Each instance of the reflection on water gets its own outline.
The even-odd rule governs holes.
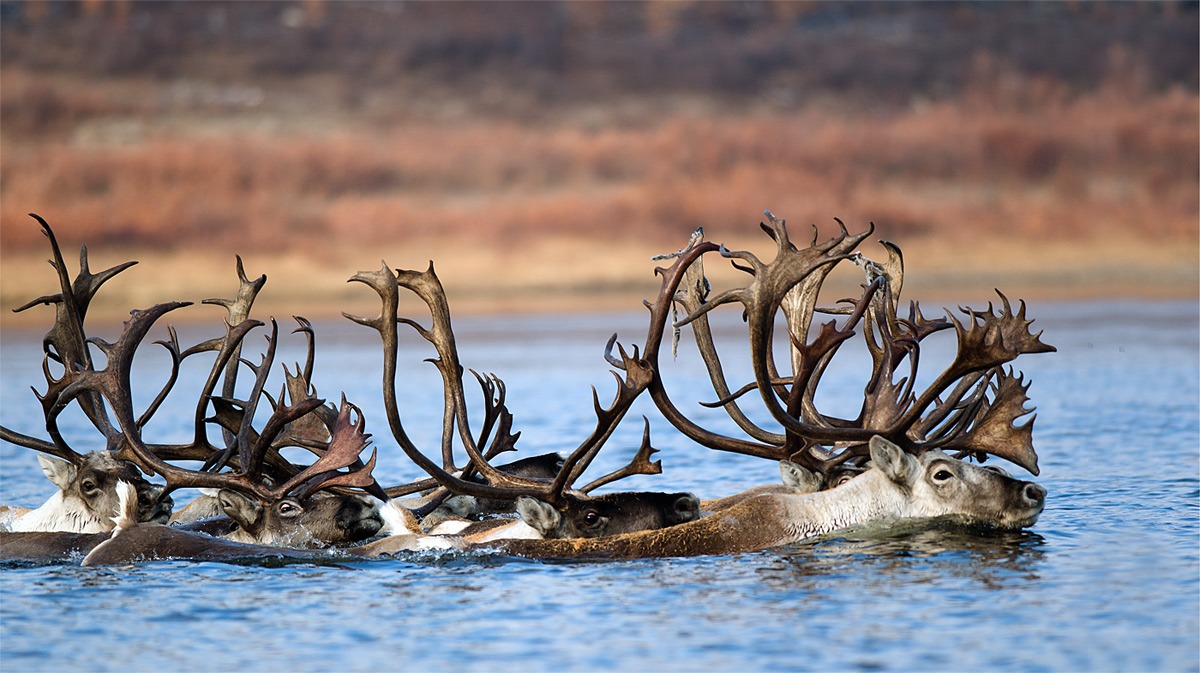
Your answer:
[[[61,566],[0,568],[0,660],[5,671],[207,671],[211,670],[368,671],[397,668],[467,671],[1001,670],[1006,671],[1146,670],[1200,671],[1200,325],[1195,302],[1131,303],[1031,306],[1057,354],[1019,364],[1034,382],[1030,393],[1039,410],[1035,433],[1048,500],[1046,510],[1031,531],[1004,532],[939,525],[844,532],[790,548],[720,557],[604,562],[547,562],[496,556],[427,553],[326,565],[162,563],[102,568]],[[599,354],[612,331],[635,341],[644,327],[644,315],[464,320],[459,340],[465,366],[492,368],[505,379],[523,450],[531,453],[572,448],[593,426],[590,384],[607,400],[613,383]],[[778,477],[774,465],[698,448],[667,430],[648,408],[638,407],[597,460],[597,474],[618,467],[640,443],[640,413],[650,415],[665,474],[626,485],[722,496]],[[378,346],[351,325],[318,326],[317,386],[327,396],[342,391],[378,420]],[[40,434],[40,411],[27,386],[40,378],[36,335],[5,335],[0,344],[0,423],[28,434]],[[401,356],[407,367],[402,405],[419,444],[437,446],[441,394],[432,367],[418,364],[429,354],[415,350]],[[28,450],[0,446],[0,503],[36,505],[49,495],[49,487]],[[372,422],[382,478],[397,483],[414,476],[380,422]],[[188,437],[191,406],[170,399],[156,437]],[[69,442],[84,442],[91,431],[86,419],[63,419]]]
[[[802,587],[806,577],[811,581],[844,576],[848,567],[853,567],[878,579],[923,573],[969,580],[982,589],[996,589],[1036,580],[1038,563],[1044,555],[1045,538],[1032,531],[1000,531],[951,525],[911,523],[882,531],[843,534],[782,550],[778,554],[782,565],[760,569],[763,580],[794,588]]]

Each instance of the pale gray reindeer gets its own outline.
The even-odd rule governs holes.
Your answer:
[[[869,441],[872,469],[836,488],[812,493],[769,493],[748,498],[708,516],[670,528],[592,539],[550,540],[505,540],[484,545],[511,553],[544,558],[632,558],[731,554],[784,546],[848,528],[873,524],[884,525],[907,519],[939,520],[1005,529],[1018,529],[1034,525],[1044,506],[1046,490],[1035,483],[1011,478],[997,471],[966,463],[933,449],[916,457],[878,436]]]
[[[98,394],[72,389],[77,373],[92,369],[92,356],[87,344],[83,324],[89,304],[103,283],[135,263],[128,262],[95,274],[90,273],[86,246],[80,250],[80,270],[73,283],[69,278],[62,255],[52,231],[44,221],[35,215],[50,241],[60,292],[35,299],[14,310],[18,313],[39,305],[54,306],[56,314],[54,325],[43,338],[43,372],[47,388],[44,393],[36,393],[43,406],[50,442],[0,426],[0,440],[36,450],[43,473],[59,490],[37,509],[9,506],[0,514],[7,529],[13,531],[63,531],[80,533],[110,531],[117,504],[116,481],[123,479],[134,487],[140,496],[139,515],[142,521],[165,521],[170,514],[173,501],[163,493],[163,488],[150,482],[139,472],[132,455],[122,445],[106,413],[102,399]],[[75,400],[86,416],[106,438],[105,450],[80,453],[67,444],[58,427],[58,416]],[[64,369],[62,376],[54,376],[51,362]],[[157,406],[157,400],[142,419],[143,424]]]
[[[33,509],[14,507],[0,508],[0,521],[9,532],[55,531],[89,533],[110,531],[113,527],[112,517],[118,514],[118,502],[115,484],[123,480],[139,493],[142,504],[138,515],[142,522],[166,523],[172,508],[171,497],[162,497],[163,487],[149,482],[131,462],[117,459],[107,452],[94,452],[87,454],[69,454],[71,459],[65,460],[38,453],[38,461],[45,475],[59,489],[41,506]]]
[[[658,270],[663,279],[658,300],[648,304],[652,314],[643,357],[617,364],[653,372],[647,388],[661,414],[684,435],[707,448],[794,463],[815,475],[814,484],[837,487],[814,493],[746,493],[732,497],[703,519],[667,529],[585,541],[516,541],[504,544],[509,551],[537,556],[584,556],[617,557],[729,553],[782,545],[856,524],[903,518],[948,517],[1002,527],[1031,526],[1044,505],[1044,488],[962,460],[997,456],[1037,474],[1037,457],[1032,444],[1032,421],[1017,422],[1032,411],[1026,408],[1028,384],[1003,366],[1022,354],[1054,351],[1030,330],[1023,303],[1016,312],[1002,294],[1000,309],[962,310],[968,319],[927,320],[913,302],[906,318],[896,314],[904,267],[898,246],[884,242],[887,260],[877,264],[854,250],[874,229],[851,236],[842,225],[839,236],[802,249],[792,244],[783,222],[770,214],[762,227],[775,243],[775,258],[766,263],[750,252],[733,252],[703,240],[699,231],[668,268]],[[718,400],[705,405],[722,408],[744,437],[709,431],[687,417],[668,395],[658,358],[670,315],[678,306],[683,314],[673,328],[690,326]],[[872,365],[858,416],[846,419],[823,412],[817,403],[817,386],[841,346],[861,331]],[[739,308],[747,324],[753,381],[735,389],[728,384],[709,326],[709,313],[726,304]],[[958,340],[954,360],[922,390],[917,389],[917,369],[923,339],[951,328]],[[820,307],[817,294],[834,267],[847,261],[867,273],[860,298],[835,307]],[[752,278],[748,285],[711,295],[701,258],[716,251]],[[747,399],[760,400],[777,428],[764,427],[739,407]],[[776,362],[774,331],[784,324],[789,354],[783,366]],[[847,481],[840,472],[868,467],[873,467]],[[835,318],[819,326],[813,320],[819,312]]]

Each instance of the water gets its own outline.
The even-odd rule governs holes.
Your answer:
[[[1035,438],[1049,500],[1041,519],[1031,530],[1002,534],[921,528],[884,535],[844,535],[786,549],[731,556],[615,562],[540,562],[492,556],[434,555],[326,566],[269,567],[177,562],[98,568],[64,566],[0,568],[0,666],[5,671],[271,669],[297,671],[407,669],[471,671],[998,670],[1007,671],[1200,670],[1200,327],[1196,301],[1034,304],[1030,311],[1059,352],[1017,361],[1034,383],[1030,393],[1038,409]],[[464,365],[487,368],[505,379],[524,453],[571,449],[594,424],[588,384],[608,403],[615,388],[600,353],[614,329],[626,344],[642,340],[644,315],[635,314],[471,319],[456,323]],[[707,451],[677,437],[640,402],[593,468],[598,475],[626,461],[640,441],[640,414],[650,415],[665,474],[630,479],[620,487],[694,491],[707,498],[776,479],[776,468],[764,461]],[[378,352],[371,331],[351,324],[318,324],[318,391],[333,398],[342,390],[363,407],[381,453],[377,472],[386,484],[419,476],[391,441],[378,404]],[[5,332],[0,349],[0,418],[5,426],[39,436],[40,411],[28,388],[40,379],[36,335]],[[441,397],[425,350],[412,340],[400,357],[408,381],[401,402],[413,437],[423,446],[436,446]],[[0,447],[0,503],[37,505],[51,493],[29,450]],[[164,442],[188,437],[191,408],[173,398],[146,434]],[[830,406],[859,394],[850,374],[829,373]],[[143,405],[159,386],[154,351],[147,352],[138,380],[149,380],[139,397]],[[64,421],[67,438],[82,449],[89,437],[85,420]],[[694,361],[681,356],[674,384],[697,383]],[[185,344],[211,335],[203,329],[186,328]],[[301,359],[294,345],[280,361]]]

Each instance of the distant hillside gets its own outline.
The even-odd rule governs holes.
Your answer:
[[[5,65],[40,72],[74,72],[97,76],[143,74],[161,78],[196,78],[227,82],[321,74],[337,75],[345,85],[344,100],[350,106],[378,87],[417,75],[468,88],[483,77],[531,92],[538,101],[589,99],[611,93],[697,93],[730,97],[766,95],[781,104],[801,105],[811,97],[830,94],[906,104],[915,96],[938,98],[958,95],[970,84],[983,57],[1021,76],[1053,79],[1078,92],[1100,87],[1115,67],[1137,68],[1147,90],[1160,91],[1175,85],[1197,90],[1200,13],[1195,2],[702,2],[680,1],[640,2],[334,2],[92,1],[76,2],[0,2],[0,57]]]
[[[0,301],[8,308],[45,293],[44,239],[27,213],[43,214],[72,245],[85,241],[98,259],[169,260],[168,271],[134,293],[192,291],[226,269],[231,250],[284,269],[284,287],[301,304],[324,292],[334,313],[349,272],[387,260],[422,268],[430,258],[483,303],[566,292],[566,303],[610,292],[640,294],[650,255],[676,248],[697,225],[726,241],[751,237],[765,208],[787,219],[794,230],[834,226],[834,217],[901,243],[913,261],[948,267],[939,284],[956,290],[1004,281],[1034,291],[1072,295],[1196,293],[1200,210],[1200,10],[1196,2],[360,2],[0,2]],[[114,296],[117,316],[129,306]]]

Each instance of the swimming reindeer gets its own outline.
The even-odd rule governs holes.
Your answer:
[[[171,369],[160,392],[139,416],[134,413],[131,377],[133,357],[157,319],[190,303],[173,301],[133,312],[115,343],[87,337],[84,328],[87,306],[101,285],[133,263],[126,263],[93,276],[88,269],[86,246],[81,252],[79,273],[72,283],[52,229],[37,217],[50,241],[61,291],[24,305],[51,304],[57,308],[55,326],[44,338],[46,392],[40,395],[50,442],[0,427],[0,439],[72,461],[83,492],[104,483],[107,508],[98,518],[98,530],[110,530],[115,494],[111,489],[119,478],[134,486],[144,521],[165,520],[170,511],[170,492],[180,488],[218,488],[223,511],[238,524],[223,531],[233,539],[262,543],[337,544],[362,540],[377,534],[383,524],[378,501],[366,495],[388,498],[370,475],[374,459],[364,464],[358,457],[367,442],[349,441],[335,447],[331,437],[336,425],[348,423],[351,405],[336,409],[317,398],[311,384],[313,334],[307,321],[298,318],[300,331],[308,337],[309,355],[305,366],[292,375],[277,400],[264,393],[279,334],[273,319],[266,352],[260,365],[249,365],[256,378],[246,400],[233,397],[242,344],[248,334],[263,323],[248,318],[249,308],[266,277],[249,281],[238,259],[239,293],[234,300],[206,300],[229,309],[225,335],[183,350],[173,329],[161,344],[170,354]],[[185,444],[152,444],[143,437],[145,426],[174,387],[182,359],[204,352],[216,352],[216,358],[196,404],[193,441]],[[69,447],[58,429],[58,415],[76,403],[103,437],[105,452],[82,457]],[[300,447],[319,456],[311,466],[296,466],[279,453],[286,447]],[[102,459],[110,463],[134,465],[102,481],[89,466]],[[254,426],[255,414],[264,398],[273,409],[260,430]],[[136,469],[165,478],[166,486],[146,486]],[[225,441],[215,445],[207,435],[210,423],[220,427]],[[199,470],[184,469],[169,461],[201,461],[205,467]],[[104,368],[94,366],[90,346],[104,353]],[[50,360],[61,364],[61,375],[51,374]],[[53,479],[66,474],[59,466],[53,466]],[[13,528],[29,530],[22,522]]]
[[[164,487],[148,482],[133,463],[115,458],[105,451],[80,454],[64,451],[65,460],[39,453],[37,457],[44,474],[59,490],[37,509],[5,507],[5,529],[14,532],[52,531],[90,533],[111,531],[114,525],[112,519],[118,512],[117,481],[125,481],[139,496],[138,519],[143,522],[166,523],[172,508],[172,499],[162,494]]]
[[[444,290],[431,264],[427,271],[391,270],[385,263],[378,271],[357,273],[351,280],[368,285],[380,296],[382,307],[378,318],[346,317],[379,332],[383,348],[383,401],[392,435],[407,456],[439,484],[444,494],[514,502],[522,521],[487,523],[452,530],[468,541],[516,537],[600,536],[677,524],[699,517],[699,500],[689,493],[622,492],[593,496],[588,492],[628,475],[661,473],[661,462],[649,460],[656,450],[650,446],[648,421],[641,446],[631,463],[576,490],[570,486],[580,478],[651,378],[649,371],[635,371],[620,381],[616,398],[608,408],[602,406],[593,390],[597,426],[562,462],[552,480],[507,472],[490,465],[491,458],[513,448],[520,434],[511,432],[513,418],[505,403],[505,386],[499,378],[474,374],[484,397],[484,413],[477,436],[471,432],[462,380],[464,370],[459,360]],[[396,399],[398,324],[410,325],[433,346],[439,356],[430,360],[438,369],[443,382],[444,409],[441,465],[425,456],[405,431]],[[415,293],[429,308],[431,324],[427,328],[397,314],[401,287]],[[379,552],[445,542],[425,539],[415,531],[394,540],[371,543]],[[466,468],[455,467],[453,446],[456,439],[468,455]],[[401,490],[387,489],[390,496],[403,495]],[[610,359],[615,335],[605,351]]]
[[[358,541],[380,532],[389,536],[339,553],[371,556],[421,548],[484,548],[537,557],[616,558],[734,553],[786,545],[853,526],[913,519],[938,519],[1016,529],[1034,524],[1046,501],[1043,487],[973,463],[997,456],[1037,475],[1026,383],[1005,366],[1022,354],[1054,351],[1029,329],[1031,322],[1001,294],[999,308],[961,309],[966,318],[927,319],[913,302],[905,317],[897,313],[904,269],[899,247],[884,242],[885,261],[872,262],[854,249],[874,230],[837,236],[802,249],[792,244],[783,222],[769,213],[763,228],[777,246],[773,261],[703,241],[699,232],[664,270],[659,297],[652,303],[644,349],[606,346],[605,357],[617,370],[617,398],[605,408],[593,390],[596,428],[564,459],[551,479],[511,474],[490,465],[494,457],[516,446],[501,380],[476,374],[485,402],[477,432],[472,430],[445,294],[434,272],[381,269],[352,277],[377,291],[384,305],[378,318],[346,317],[379,332],[383,345],[383,404],[392,436],[405,454],[431,478],[398,487],[381,489],[371,474],[376,459],[359,460],[367,444],[365,421],[351,404],[326,405],[311,386],[314,333],[302,318],[299,330],[309,338],[308,361],[275,399],[263,391],[278,335],[274,320],[262,363],[252,366],[239,356],[244,336],[263,323],[248,318],[249,303],[263,282],[243,279],[238,299],[224,301],[230,312],[225,336],[182,351],[173,330],[164,344],[174,362],[167,385],[141,416],[133,415],[129,375],[132,355],[158,318],[187,304],[175,302],[133,312],[116,344],[90,340],[105,353],[106,368],[92,366],[82,328],[83,309],[99,284],[123,267],[92,277],[82,256],[80,276],[72,286],[48,226],[63,293],[40,301],[60,305],[56,329],[47,338],[47,357],[62,363],[61,377],[47,376],[48,392],[42,397],[50,443],[0,428],[8,441],[54,454],[65,446],[55,420],[65,406],[77,402],[104,437],[107,452],[167,481],[161,493],[145,497],[153,505],[177,488],[216,488],[223,509],[254,542],[302,544],[288,535],[255,533],[254,520],[268,510],[278,515],[266,528],[274,532],[293,507],[339,498],[375,498],[334,527],[333,542]],[[630,464],[579,489],[573,487],[639,396],[645,392],[672,427],[702,447],[777,462],[792,474],[784,483],[702,503],[688,493],[588,493],[623,476],[661,472],[650,445],[648,420],[641,447]],[[444,402],[440,464],[426,456],[406,433],[396,401],[397,324],[410,325],[436,349]],[[687,416],[669,395],[659,358],[670,315],[682,310],[673,330],[691,329],[717,398],[706,405],[724,410],[740,434],[708,430]],[[195,439],[179,446],[145,442],[142,428],[174,384],[180,360],[200,352],[217,352],[194,415]],[[228,557],[253,546],[220,540],[204,552],[204,535],[132,521],[128,494],[123,523],[104,546],[106,559],[155,558],[160,547],[204,557]],[[858,415],[844,418],[821,409],[816,389],[841,346],[861,334],[871,365]],[[736,388],[728,384],[709,326],[709,313],[728,304],[740,309],[747,324],[752,381]],[[521,521],[471,523],[453,535],[430,534],[419,520],[453,495],[513,502]],[[921,389],[916,384],[924,339],[938,333],[954,334],[958,347],[946,368]],[[855,265],[866,275],[859,297],[826,307],[817,297],[827,276],[839,265]],[[729,259],[752,279],[747,285],[711,295],[701,259],[712,252]],[[401,286],[417,295],[430,310],[429,327],[396,313]],[[255,373],[254,385],[245,399],[235,398],[232,379],[243,362]],[[318,457],[310,466],[294,465],[279,453],[288,447],[309,450]],[[776,326],[785,324],[786,363],[776,362]],[[407,508],[396,498],[430,488],[435,490]],[[264,424],[254,425],[255,412],[264,398],[272,409]],[[211,443],[205,430],[211,423],[221,427],[224,442]],[[766,413],[747,414],[741,406],[756,398]],[[468,454],[464,467],[455,465],[456,444]],[[201,470],[183,469],[174,462],[203,461]],[[823,325],[812,322],[818,313],[832,317]]]
[[[47,388],[44,394],[38,394],[44,410],[50,441],[35,438],[0,426],[0,439],[38,451],[38,460],[44,474],[59,489],[46,503],[35,509],[5,507],[6,529],[14,531],[61,531],[83,533],[111,531],[117,504],[116,481],[123,480],[130,484],[140,496],[139,516],[142,521],[166,521],[173,503],[161,487],[146,480],[127,452],[116,441],[108,441],[105,449],[86,453],[76,452],[63,438],[57,426],[58,415],[66,406],[65,398],[77,399],[87,418],[111,440],[117,435],[102,410],[102,402],[96,393],[71,390],[75,372],[91,368],[92,359],[85,340],[82,324],[91,300],[102,284],[134,263],[128,262],[93,275],[89,270],[86,247],[81,250],[80,271],[74,282],[70,282],[57,243],[45,222],[38,218],[51,241],[54,254],[53,261],[63,292],[38,298],[14,310],[23,311],[37,305],[53,305],[57,315],[53,326],[43,339],[43,371]],[[54,365],[65,370],[60,378],[51,373]],[[153,408],[147,411],[146,419],[153,413]]]
[[[1030,330],[1023,303],[1016,311],[1002,293],[1000,309],[962,309],[967,318],[926,319],[914,301],[906,317],[896,314],[904,274],[900,248],[885,242],[886,261],[875,263],[854,250],[874,229],[850,236],[843,225],[839,236],[800,249],[791,242],[784,223],[768,213],[762,228],[776,244],[776,258],[766,263],[753,254],[704,242],[700,230],[674,257],[672,267],[657,270],[663,281],[658,299],[649,305],[651,320],[642,357],[610,362],[619,368],[651,371],[647,388],[658,409],[673,426],[694,442],[711,449],[794,463],[814,475],[813,484],[835,488],[811,493],[745,493],[708,505],[709,516],[671,528],[592,540],[504,542],[502,548],[513,553],[553,557],[625,557],[718,554],[780,546],[854,525],[898,519],[943,517],[1004,528],[1031,526],[1044,506],[1044,488],[965,461],[997,455],[1037,475],[1037,457],[1032,444],[1032,421],[1017,423],[1026,414],[1028,384],[1003,366],[1022,354],[1054,351]],[[670,314],[678,307],[684,313],[673,328],[690,327],[718,399],[705,405],[723,409],[744,437],[709,431],[688,418],[668,395],[658,357]],[[816,398],[818,384],[841,346],[861,331],[872,364],[858,416],[846,419],[821,411]],[[753,381],[734,391],[726,380],[709,325],[709,313],[726,304],[739,308],[747,324]],[[916,387],[921,342],[932,334],[952,329],[958,344],[953,360],[923,391]],[[860,267],[867,277],[860,297],[836,307],[820,307],[817,296],[828,274],[842,262]],[[748,285],[711,296],[701,257],[715,251],[752,277]],[[776,428],[766,428],[739,407],[747,398],[761,401]],[[785,325],[789,353],[785,367],[775,361],[775,325]],[[841,318],[817,326],[812,319],[819,313]]]

